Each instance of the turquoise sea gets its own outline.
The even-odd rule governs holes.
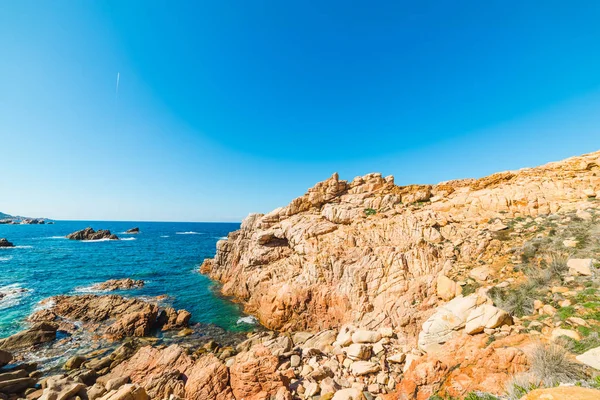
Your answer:
[[[115,278],[143,279],[147,284],[142,288],[129,291],[111,292],[130,296],[153,296],[168,295],[166,302],[177,308],[184,308],[192,313],[192,321],[217,325],[228,330],[238,331],[252,329],[252,318],[245,318],[239,306],[218,295],[218,287],[206,277],[198,273],[198,267],[204,258],[214,256],[217,241],[239,227],[238,223],[119,222],[102,221],[57,221],[52,225],[0,225],[0,238],[6,237],[16,248],[0,248],[0,294],[5,294],[0,300],[0,337],[5,337],[25,327],[24,320],[35,308],[39,301],[53,295],[85,293],[95,283]],[[86,242],[67,240],[65,235],[89,226],[95,229],[109,229],[123,240]],[[134,235],[123,234],[128,228],[139,227],[141,232]]]

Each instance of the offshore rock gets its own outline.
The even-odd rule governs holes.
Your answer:
[[[145,282],[142,280],[134,280],[130,278],[126,278],[122,279],[111,279],[104,282],[93,285],[90,289],[97,291],[104,291],[127,290],[144,287]]]
[[[82,241],[91,240],[100,240],[105,239],[116,240],[120,239],[114,234],[113,234],[108,230],[100,230],[96,231],[90,227],[89,227],[82,230],[74,232],[65,237],[71,240],[84,240]]]
[[[14,247],[14,244],[6,239],[7,238],[0,238],[0,247]]]

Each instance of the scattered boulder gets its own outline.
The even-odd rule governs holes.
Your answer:
[[[476,307],[473,311],[469,313],[465,326],[465,333],[470,334],[474,334],[482,332],[487,328],[496,328],[502,325],[504,322],[509,320],[507,312],[489,304],[483,304],[483,305]]]
[[[591,276],[592,272],[593,260],[588,258],[589,259],[570,259],[566,262],[569,269],[569,274],[575,276],[579,275],[582,276]]]
[[[370,358],[371,352],[371,348],[370,346],[358,343],[354,343],[344,349],[345,352],[348,358],[352,360],[366,360]]]
[[[136,227],[129,229],[124,233],[129,234],[136,234],[140,232],[140,231],[139,227]]]
[[[189,322],[191,318],[191,313],[185,310],[176,310],[172,307],[168,307],[160,313],[157,324],[160,326],[163,331],[181,329],[185,328],[189,326]]]
[[[461,294],[462,292],[462,287],[456,283],[456,282],[444,275],[438,275],[436,288],[437,294],[443,301],[448,301]]]
[[[375,343],[381,340],[381,334],[377,331],[358,330],[352,334],[352,342],[357,343]]]
[[[101,230],[95,231],[93,228],[89,227],[82,230],[74,232],[66,236],[67,239],[74,240],[79,240],[83,241],[92,240],[99,240],[103,239],[118,240],[117,235],[113,234],[108,230]]]
[[[80,382],[77,382],[67,376],[57,375],[49,377],[45,380],[45,387],[40,400],[50,400],[69,399],[77,395],[84,397],[85,393],[86,385]]]
[[[486,281],[489,276],[491,272],[489,267],[485,266],[481,266],[472,269],[469,274],[470,277],[478,281]]]
[[[591,349],[576,357],[578,361],[595,369],[600,370],[600,346],[595,348]]]
[[[14,247],[14,244],[6,239],[7,238],[0,238],[0,247]]]
[[[577,332],[573,330],[558,328],[556,328],[552,330],[551,335],[551,341],[555,341],[562,336],[565,336],[577,341],[581,340],[581,335]]]
[[[356,361],[352,363],[351,368],[352,372],[357,376],[366,375],[378,372],[380,369],[380,365],[373,362],[367,361]]]
[[[109,392],[100,398],[100,400],[148,400],[150,399],[144,388],[136,384],[129,384],[121,386],[118,390],[114,390]]]

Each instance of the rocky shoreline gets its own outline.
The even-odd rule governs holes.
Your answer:
[[[0,360],[12,363],[0,368],[0,391],[6,399],[102,399],[336,400],[557,399],[600,399],[600,168],[600,151],[539,167],[495,174],[485,178],[446,182],[435,185],[395,186],[393,178],[374,173],[345,182],[335,174],[286,206],[265,214],[253,214],[244,220],[240,229],[217,243],[216,257],[205,260],[199,270],[223,285],[221,292],[239,302],[267,328],[248,334],[226,333],[210,326],[190,325],[191,313],[162,305],[157,299],[130,298],[108,293],[50,297],[29,317],[30,329],[0,340]],[[98,290],[130,290],[144,283],[116,279],[97,285]],[[41,354],[56,361],[51,369],[31,363]]]

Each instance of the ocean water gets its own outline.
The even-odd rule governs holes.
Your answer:
[[[217,241],[240,226],[236,223],[180,223],[162,222],[58,221],[53,225],[0,225],[0,238],[6,237],[16,248],[0,248],[0,293],[6,294],[0,301],[0,337],[5,337],[22,329],[27,324],[23,321],[37,307],[40,300],[59,294],[76,294],[88,292],[91,285],[110,279],[124,278],[141,279],[147,282],[142,289],[110,292],[130,296],[168,296],[165,302],[177,308],[184,308],[192,313],[192,321],[213,324],[232,331],[251,330],[253,321],[242,313],[240,306],[219,295],[217,286],[206,277],[198,273],[198,267],[204,258],[214,256]],[[65,235],[90,226],[97,229],[109,229],[123,240],[115,241],[74,241],[66,239]],[[139,227],[141,232],[132,236],[122,233],[131,227]]]

